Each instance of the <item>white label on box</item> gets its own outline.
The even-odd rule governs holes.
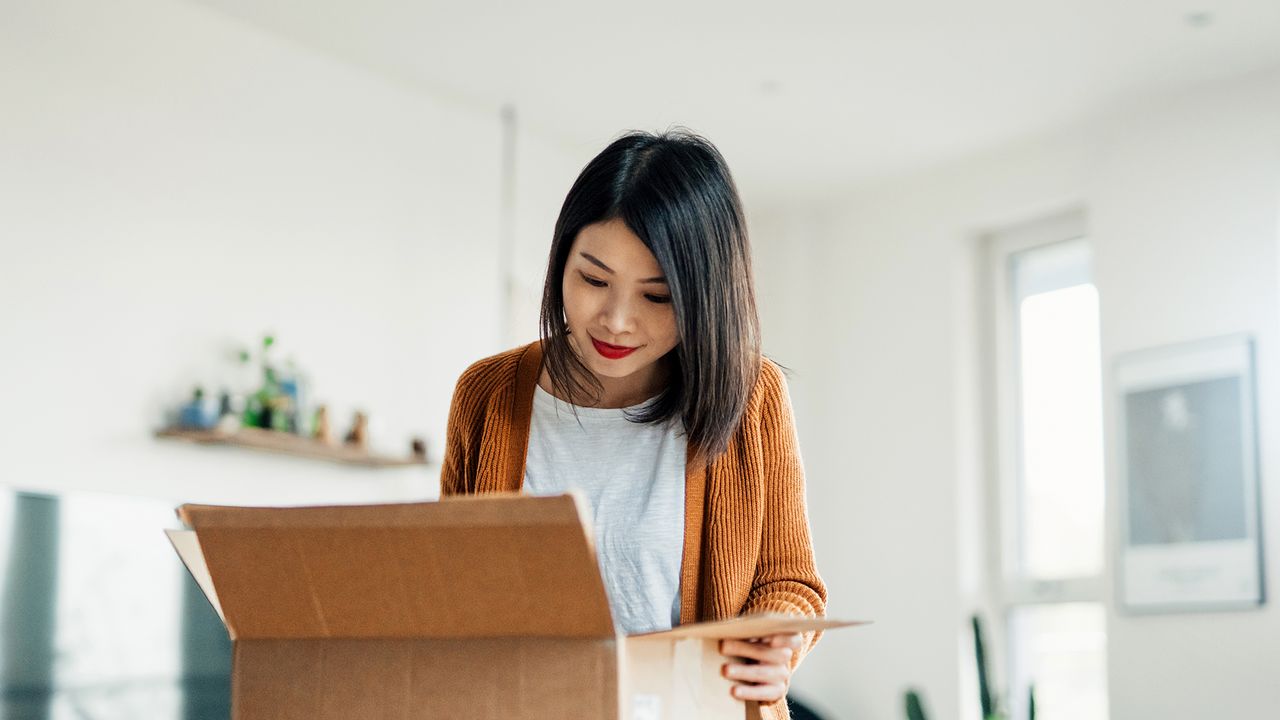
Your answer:
[[[632,711],[631,720],[662,720],[662,700],[660,696],[648,694],[634,694],[632,701]]]
[[[675,641],[673,651],[673,660],[672,717],[677,718],[699,718],[703,716],[700,710],[703,688],[702,668],[703,640],[699,638],[686,638]]]

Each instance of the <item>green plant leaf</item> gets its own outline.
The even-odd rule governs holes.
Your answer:
[[[927,720],[920,695],[916,690],[909,690],[905,696],[905,707],[908,720]]]

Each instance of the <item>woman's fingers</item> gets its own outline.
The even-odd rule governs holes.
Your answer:
[[[802,643],[802,636],[796,632],[744,640],[726,639],[720,642],[720,654],[739,661],[722,665],[722,672],[725,677],[735,681],[732,691],[733,696],[740,699],[767,702],[778,700],[785,695],[791,675],[790,661]]]
[[[786,665],[770,664],[751,664],[729,663],[722,666],[722,673],[726,678],[740,682],[751,683],[774,683],[786,685],[789,679],[790,673]]]
[[[765,684],[761,685],[734,685],[733,690],[733,696],[738,699],[768,702],[779,700],[786,695],[786,686],[781,684]]]
[[[789,662],[799,646],[799,638],[797,634],[794,641],[787,635],[779,635],[756,642],[745,640],[726,639],[721,641],[720,652],[724,656],[745,658],[759,662],[785,664]]]
[[[788,634],[777,634],[770,637],[770,644],[775,647],[788,647],[794,650],[799,650],[803,642],[803,637],[801,633],[790,633]]]

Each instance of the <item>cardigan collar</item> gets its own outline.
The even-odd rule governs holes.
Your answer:
[[[680,588],[681,596],[681,624],[696,622],[699,618],[699,595],[704,504],[706,477],[706,464],[700,455],[687,454],[685,474],[685,516]],[[519,359],[516,371],[511,423],[510,448],[507,457],[505,486],[519,492],[523,487],[534,394],[542,368],[542,347],[540,339],[526,346]]]

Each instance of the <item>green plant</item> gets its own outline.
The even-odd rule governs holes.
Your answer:
[[[971,624],[973,633],[979,688],[979,695],[982,717],[986,720],[999,720],[1002,716],[997,713],[991,690],[984,636],[981,619],[975,614],[971,619]]]
[[[288,419],[288,399],[281,390],[275,367],[270,363],[269,350],[276,343],[273,334],[265,334],[261,340],[260,361],[262,379],[260,388],[247,396],[241,423],[246,426],[259,427],[276,430],[289,430]],[[242,349],[239,354],[240,362],[247,365],[251,360],[251,353],[246,349]]]
[[[989,673],[985,639],[981,620],[979,616],[975,615],[970,618],[974,641],[974,649],[978,675],[979,695],[983,720],[1009,720],[1009,715],[1006,709],[1002,707],[993,691]],[[924,711],[922,697],[916,689],[909,689],[905,694],[905,709],[908,720],[926,720],[927,716]],[[1036,710],[1036,698],[1034,684],[1028,689],[1028,720],[1035,720]]]
[[[981,618],[975,614],[971,619],[974,638],[975,657],[977,665],[981,709],[984,720],[1008,720],[1010,714],[1001,704],[993,692],[988,669],[988,661]],[[1028,689],[1028,720],[1034,720],[1036,711],[1034,684]]]
[[[928,720],[924,711],[921,698],[919,694],[916,690],[912,689],[907,692],[905,698],[906,713],[908,720]]]

